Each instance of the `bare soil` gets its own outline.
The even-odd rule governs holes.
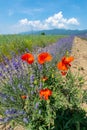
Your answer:
[[[86,91],[87,91],[87,40],[84,40],[78,37],[75,37],[74,41],[73,42],[72,50],[72,54],[74,57],[75,58],[72,64],[72,65],[71,69],[74,74],[78,74],[83,77],[84,81],[84,84],[82,88],[83,89]],[[87,104],[85,103],[83,103],[82,106],[82,108],[86,110],[87,112]]]

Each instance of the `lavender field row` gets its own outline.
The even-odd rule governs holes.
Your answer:
[[[28,72],[28,68],[27,64],[22,62],[21,59],[21,55],[23,55],[19,53],[19,55],[16,55],[15,51],[12,55],[12,59],[9,60],[7,56],[3,56],[3,61],[5,62],[1,62],[0,65],[0,80],[1,84],[4,84],[6,82],[11,80],[11,79],[14,75],[18,76],[21,74],[19,73],[24,74]],[[57,61],[60,60],[60,59],[64,54],[68,52],[69,54],[71,51],[71,50],[73,42],[74,37],[73,36],[69,36],[69,37],[62,38],[59,40],[58,41],[58,42],[51,44],[43,48],[39,47],[36,48],[34,52],[31,52],[34,54],[35,58],[39,53],[44,52],[49,52]],[[31,50],[30,51],[27,47],[26,50],[23,50],[28,53],[32,51]]]

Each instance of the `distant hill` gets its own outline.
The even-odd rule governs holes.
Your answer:
[[[22,32],[21,34],[40,34],[44,32],[45,34],[49,35],[53,34],[51,35],[78,35],[87,34],[87,29],[85,30],[73,30],[59,29],[53,29],[51,30],[46,30],[36,31],[32,31],[28,32],[30,31],[26,32]]]

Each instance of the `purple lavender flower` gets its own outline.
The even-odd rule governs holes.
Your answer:
[[[23,85],[22,84],[18,84],[18,86],[17,86],[21,92],[22,90],[23,92]]]
[[[5,94],[0,92],[0,97],[4,99],[5,100],[9,97]]]
[[[15,68],[18,72],[19,64],[18,62],[17,62],[13,62],[14,69]]]
[[[30,76],[30,84],[32,88],[33,86],[34,78],[35,78],[33,74]]]
[[[8,117],[4,118],[4,123],[6,123],[13,119],[13,117]]]
[[[34,93],[34,91],[31,91],[32,96]]]
[[[27,93],[27,89],[21,84],[17,84],[19,85],[17,86],[19,90],[24,92]]]
[[[38,64],[38,68],[41,72],[42,68],[42,65],[40,64]]]
[[[12,108],[13,109],[6,110],[5,113],[7,115],[17,114],[17,110]]]
[[[17,111],[17,114],[20,115],[25,115],[27,113],[23,110],[19,111]]]
[[[5,111],[6,116],[7,115],[11,115],[9,116],[14,115],[15,115],[15,118],[17,114],[17,116],[21,115],[25,115],[27,113],[23,110],[17,110],[13,108],[11,109],[9,109]]]
[[[0,77],[4,76],[3,75],[0,71]]]
[[[38,101],[35,105],[35,109],[37,109],[39,107],[39,103]]]
[[[7,117],[3,118],[0,118],[0,123],[3,124],[1,123],[6,123],[13,119],[13,117]]]
[[[43,88],[42,87],[42,82],[40,81],[39,89]]]
[[[29,123],[29,119],[24,117],[23,120],[24,123],[28,124]]]
[[[15,102],[16,101],[12,95],[10,98],[11,101]]]
[[[4,118],[0,118],[0,123],[4,122]]]
[[[25,49],[28,54],[30,52],[28,48]]]

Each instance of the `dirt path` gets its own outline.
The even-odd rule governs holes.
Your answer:
[[[72,64],[72,69],[71,69],[73,73],[74,71],[74,74],[77,74],[79,71],[79,74],[83,77],[85,81],[83,87],[81,88],[85,90],[86,92],[87,90],[87,41],[77,37],[75,37],[72,48],[72,55],[73,55],[75,59],[73,63]],[[84,103],[82,106],[87,112],[87,104]]]
[[[87,90],[87,41],[79,38],[77,37],[75,37],[73,44],[72,51],[72,55],[73,55],[75,59],[72,65],[72,69],[74,73],[77,73],[79,70],[80,75],[84,77],[85,81],[84,88],[82,88]]]

